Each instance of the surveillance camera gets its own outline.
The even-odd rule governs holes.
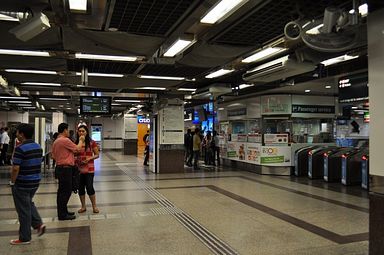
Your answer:
[[[11,29],[9,32],[15,35],[19,40],[23,41],[27,41],[37,36],[38,35],[51,27],[49,21],[48,17],[46,15],[42,13],[38,13],[33,17],[32,18],[27,20],[23,23]]]
[[[300,38],[301,30],[301,25],[294,21],[290,21],[292,22],[287,23],[284,28],[284,33],[287,39],[292,40],[297,40]]]

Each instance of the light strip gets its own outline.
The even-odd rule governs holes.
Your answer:
[[[49,52],[43,51],[30,51],[18,50],[0,49],[0,54],[5,55],[10,55],[27,56],[35,56],[48,57],[50,56]]]
[[[166,90],[166,88],[162,87],[137,87],[139,88],[135,88],[137,89],[152,90]]]
[[[209,11],[200,21],[202,23],[213,24],[221,20],[227,16],[232,12],[230,11],[234,11],[247,1],[248,0],[222,0]]]
[[[35,109],[37,107],[32,106],[30,107],[21,107],[24,109]]]
[[[87,0],[69,0],[69,6],[70,10],[81,11],[86,11],[87,9]]]
[[[16,99],[25,100],[30,98],[27,97],[15,97],[5,96],[1,96],[0,99],[11,99],[11,100]]]
[[[252,84],[241,84],[240,86],[239,84],[239,89],[244,89],[245,88],[255,86]]]
[[[36,70],[31,70],[15,69],[6,69],[3,71],[14,73],[21,73],[38,74],[57,74],[57,72],[55,71]]]
[[[117,61],[121,61],[132,62],[137,60],[139,58],[136,56],[125,56],[107,55],[100,55],[90,54],[76,53],[75,56],[78,59],[85,59],[102,60]]]
[[[221,69],[219,70],[214,72],[204,77],[207,78],[214,78],[225,75],[234,71],[234,69]]]
[[[146,79],[156,79],[171,80],[185,80],[185,78],[183,77],[173,77],[163,76],[159,76],[143,75],[138,75],[139,78]]]
[[[364,4],[363,4],[358,7],[359,13],[360,13],[362,17],[364,17],[368,15],[368,4],[366,3]],[[348,12],[351,14],[353,14],[355,12],[354,9],[352,9]]]
[[[326,66],[327,66],[342,62],[354,59],[360,57],[358,56],[343,55],[341,56],[340,56],[323,61],[320,63],[322,64]]]
[[[196,91],[196,89],[190,88],[179,88],[176,90],[181,91],[188,91],[192,92]]]
[[[39,98],[39,100],[50,101],[66,101],[69,99],[63,98]]]
[[[110,105],[115,106],[121,106],[121,104],[113,103]]]
[[[26,85],[41,86],[53,86],[58,87],[62,85],[58,83],[52,83],[36,82],[22,82],[21,85]]]
[[[193,40],[187,40],[179,39],[164,53],[164,57],[173,57],[178,54],[182,52],[196,42]]]
[[[120,78],[125,76],[122,74],[117,74],[101,73],[88,73],[88,76],[99,77],[113,77]],[[76,72],[76,73],[77,76],[81,76],[81,73],[80,72]]]
[[[269,47],[267,48],[262,50],[242,60],[243,63],[249,63],[261,60],[274,55],[281,52],[286,50],[285,48],[275,47]]]
[[[10,16],[2,14],[0,14],[0,20],[3,21],[13,21],[18,22],[19,20],[19,18],[17,18]]]
[[[17,106],[22,107],[30,107],[33,105],[31,104],[17,104]]]
[[[122,100],[118,99],[113,101],[115,101],[115,102],[130,103],[141,103],[141,101],[139,100],[128,100],[120,99]]]
[[[15,104],[32,104],[32,102],[30,101],[8,101],[8,103]]]

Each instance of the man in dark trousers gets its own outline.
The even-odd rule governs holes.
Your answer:
[[[148,166],[149,156],[149,148],[150,140],[149,131],[148,129],[146,134],[145,134],[143,138],[143,142],[145,143],[145,148],[144,155],[145,157],[143,165]]]
[[[72,172],[74,171],[75,163],[74,153],[79,152],[84,145],[84,141],[85,137],[81,136],[79,139],[79,144],[77,145],[72,142],[69,138],[68,124],[62,122],[58,127],[58,137],[55,141],[52,146],[52,157],[56,162],[56,166],[55,171],[57,175],[59,181],[59,185],[57,193],[57,204],[58,220],[72,220],[76,218],[73,212],[68,212],[67,205],[69,200],[72,192]]]
[[[31,227],[37,230],[38,236],[44,235],[46,227],[43,223],[41,218],[33,201],[33,198],[39,186],[41,175],[42,149],[39,144],[35,143],[32,139],[34,132],[34,127],[29,124],[20,124],[17,128],[17,138],[23,143],[14,149],[13,164],[11,175],[11,180],[10,184],[12,188],[12,193],[20,224],[19,231],[19,238],[9,242],[13,245],[29,244],[31,239]]]
[[[8,127],[6,127],[2,129],[2,132],[0,138],[0,146],[1,152],[0,161],[0,165],[4,165],[8,163],[7,160],[7,153],[9,145],[10,139],[10,138],[8,134]]]
[[[190,167],[192,166],[193,150],[193,136],[191,132],[191,129],[188,129],[187,132],[184,137],[185,155],[185,159],[186,165]]]

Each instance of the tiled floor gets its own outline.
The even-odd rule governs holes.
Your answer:
[[[346,189],[337,184],[325,186],[320,183],[299,178],[263,176],[247,172],[218,169],[209,171],[192,172],[188,170],[182,174],[169,174],[155,175],[144,170],[141,158],[121,155],[121,152],[107,152],[98,160],[95,187],[100,214],[93,214],[90,205],[84,215],[78,215],[75,221],[58,222],[56,215],[56,195],[57,185],[51,174],[43,180],[34,201],[48,228],[47,234],[39,238],[34,234],[31,245],[19,247],[9,245],[9,240],[17,236],[17,217],[6,176],[7,169],[1,169],[0,190],[0,254],[168,254],[320,254],[368,254],[368,200],[366,194],[355,187]],[[73,194],[69,203],[71,210],[77,211],[80,203],[77,196]]]

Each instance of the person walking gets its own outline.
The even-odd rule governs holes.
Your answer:
[[[199,128],[196,128],[195,131],[195,133],[193,137],[193,146],[194,164],[194,170],[199,170],[198,163],[199,159],[200,149],[201,143],[200,132]]]
[[[53,144],[52,149],[52,157],[56,162],[55,172],[57,176],[59,181],[59,185],[57,193],[57,211],[59,220],[72,220],[76,218],[73,212],[68,212],[67,205],[72,192],[72,174],[74,170],[75,166],[75,159],[74,154],[80,152],[84,145],[85,136],[80,136],[78,145],[75,145],[69,138],[68,123],[61,123],[58,127],[58,137]]]
[[[12,160],[13,164],[11,175],[11,181],[12,193],[20,225],[19,228],[19,238],[10,241],[11,245],[30,244],[31,238],[31,227],[37,230],[38,237],[45,233],[46,227],[43,223],[41,218],[33,201],[33,197],[38,189],[41,176],[42,149],[39,144],[35,143],[32,139],[34,132],[34,127],[29,124],[20,124],[17,128],[17,138],[23,143],[15,148],[15,152]]]
[[[213,147],[214,147],[213,158],[214,158],[213,162],[215,162],[215,158],[217,158],[217,166],[220,166],[220,146],[219,142],[220,142],[218,135],[216,131],[213,131],[213,144],[214,142]]]
[[[149,130],[148,130],[146,135],[145,135],[143,139],[145,144],[144,159],[143,165],[146,166],[148,166],[149,156],[149,149],[150,139]]]
[[[185,155],[185,162],[187,166],[191,167],[192,165],[191,160],[192,162],[193,152],[193,137],[191,131],[191,129],[187,129],[187,133],[184,136]]]
[[[8,134],[8,127],[5,127],[3,130],[2,135],[1,133],[0,144],[1,153],[0,160],[0,165],[5,165],[8,163],[7,160],[7,153],[10,140],[10,138]]]
[[[80,171],[79,194],[80,201],[81,203],[81,207],[78,211],[78,213],[82,213],[86,211],[85,192],[87,192],[92,204],[93,209],[93,213],[99,213],[99,210],[96,205],[96,200],[95,191],[93,185],[95,168],[94,161],[95,159],[99,158],[99,149],[97,143],[90,138],[88,128],[84,125],[80,125],[77,130],[76,144],[79,144],[80,140],[80,137],[84,137],[84,145],[83,147],[77,156],[77,165]]]

